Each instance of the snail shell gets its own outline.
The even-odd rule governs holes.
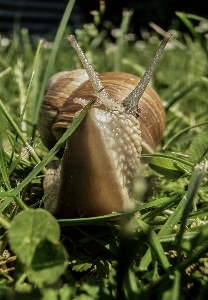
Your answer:
[[[82,109],[82,105],[74,102],[74,99],[79,98],[90,100],[94,98],[94,90],[86,72],[84,69],[80,69],[71,71],[58,73],[51,77],[46,92],[39,114],[39,118],[38,129],[42,140],[45,146],[49,149],[51,149],[66,130],[73,120],[75,113]],[[152,87],[148,85],[139,102],[139,108],[141,112],[138,118],[140,123],[140,127],[142,139],[142,153],[153,153],[161,139],[165,128],[165,112],[160,97]],[[108,72],[98,75],[110,96],[122,102],[137,85],[141,79],[134,75],[122,72]]]
[[[92,69],[88,70],[84,63],[86,71],[81,69],[69,72],[61,72],[52,77],[49,82],[39,116],[38,128],[44,144],[50,149],[66,130],[73,120],[74,116],[82,107],[87,100],[92,100],[97,96],[95,103],[90,108],[86,117],[68,140],[61,161],[51,162],[44,181],[44,207],[59,218],[70,218],[95,216],[118,212],[134,211],[135,203],[130,199],[132,183],[139,170],[141,153],[152,153],[161,139],[165,126],[165,113],[160,99],[156,92],[149,86],[143,88],[142,95],[139,104],[139,116],[136,112],[138,108],[138,99],[134,108],[128,102],[141,80],[136,76],[121,72],[109,72],[98,75]]]

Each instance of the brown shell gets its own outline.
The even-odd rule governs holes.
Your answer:
[[[93,90],[90,80],[85,81],[85,80],[77,89],[74,89],[70,96],[67,90],[69,96],[66,101],[56,100],[59,103],[55,105],[52,99],[55,96],[60,98],[60,94],[64,93],[64,88],[61,92],[61,88],[58,83],[52,87],[53,91],[57,88],[58,91],[55,93],[51,91],[46,94],[42,108],[42,110],[48,109],[52,103],[53,111],[55,106],[56,115],[53,117],[52,128],[54,136],[58,139],[72,122],[75,113],[82,108],[80,105],[73,102],[73,98],[82,98],[88,100],[93,99]],[[165,126],[165,112],[159,96],[150,86],[148,86],[139,102],[140,113],[138,118],[140,123],[142,136],[143,139],[150,147],[154,151],[161,139]],[[121,101],[131,92],[138,83],[140,79],[136,76],[131,74],[120,72],[109,72],[98,75],[108,93],[114,98]],[[143,153],[150,151],[143,147]],[[46,146],[48,142],[44,141]],[[53,146],[52,142],[50,147]],[[68,80],[64,77],[66,81]]]
[[[51,77],[46,88],[46,93],[42,104],[39,112],[38,129],[42,140],[45,146],[50,149],[54,146],[56,142],[56,138],[54,136],[52,132],[52,127],[55,119],[60,109],[64,104],[67,98],[84,82],[88,79],[88,75],[84,69],[76,69],[78,70],[60,72],[56,74]]]

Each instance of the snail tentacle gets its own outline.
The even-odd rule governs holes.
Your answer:
[[[97,74],[89,62],[81,48],[78,43],[74,35],[70,35],[69,37],[68,35],[68,40],[70,41],[72,45],[75,49],[87,73],[92,84],[95,94],[96,95],[98,100],[96,101],[99,103],[101,99],[101,103],[110,108],[115,106],[114,105],[115,101],[110,96],[105,89]]]
[[[156,66],[159,59],[163,52],[168,41],[171,37],[171,33],[167,32],[166,32],[163,39],[152,60],[149,66],[138,84],[132,92],[124,99],[122,103],[125,108],[126,113],[134,114],[135,115],[138,105],[138,103],[144,92],[151,78]]]

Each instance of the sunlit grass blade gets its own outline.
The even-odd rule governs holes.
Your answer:
[[[15,132],[19,138],[20,138],[24,145],[26,149],[29,153],[36,163],[40,163],[40,161],[41,161],[39,157],[36,153],[32,146],[30,145],[25,137],[22,132],[14,121],[9,113],[6,109],[1,100],[0,102],[0,108],[2,112],[11,125],[15,131]],[[43,169],[43,173],[45,173],[47,171]]]
[[[170,200],[170,198],[168,197],[164,197],[162,198],[161,198],[154,200],[150,202],[144,203],[138,206],[138,211],[142,211],[143,209],[152,208],[158,207],[166,203],[168,203],[166,202]],[[172,198],[171,198],[172,200],[174,199]]]
[[[34,77],[34,76],[36,72],[37,66],[37,62],[40,54],[40,50],[43,42],[43,40],[40,40],[37,48],[36,53],[34,60],[33,69],[32,67],[32,72],[29,84],[27,91],[25,103],[22,111],[20,117],[20,123],[22,122],[26,109],[30,94],[31,90]]]
[[[32,86],[34,75],[36,71],[37,65],[37,60],[39,56],[42,43],[42,39],[39,43],[36,53],[33,66],[32,72],[29,84],[26,95],[23,105],[22,110],[20,114],[20,118],[19,123],[21,128],[24,128],[24,125],[22,124],[25,112],[26,112],[26,110],[29,98]],[[16,136],[15,138],[11,156],[10,163],[10,165],[13,160],[13,157],[15,152],[17,141],[19,136],[16,132]],[[27,41],[27,42],[29,45],[31,44]],[[25,129],[27,128],[25,125]],[[25,121],[24,123],[26,124]],[[27,129],[26,132],[27,134]]]
[[[177,195],[169,199],[164,203],[158,207],[151,211],[141,215],[139,218],[140,219],[146,222],[151,222],[155,217],[159,215],[164,211],[169,208],[173,207],[178,204],[182,196],[181,195]]]

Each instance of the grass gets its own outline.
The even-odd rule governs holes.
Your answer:
[[[75,53],[66,38],[70,31],[65,25],[74,2],[70,1],[54,42],[31,40],[26,29],[11,39],[1,38],[0,45],[0,123],[0,164],[1,168],[0,209],[1,234],[0,239],[1,254],[0,265],[0,296],[5,299],[135,299],[141,297],[145,299],[204,299],[207,293],[208,273],[208,224],[207,151],[208,147],[207,118],[207,109],[208,63],[207,32],[202,30],[208,21],[193,15],[177,13],[180,20],[186,24],[189,33],[182,33],[172,30],[173,36],[160,61],[151,83],[163,100],[167,115],[167,123],[162,142],[154,155],[145,155],[152,158],[146,172],[148,188],[138,209],[139,213],[137,219],[130,214],[120,214],[90,218],[67,220],[56,220],[47,212],[41,209],[43,193],[42,180],[46,171],[45,167],[58,151],[63,143],[86,114],[85,110],[51,151],[46,150],[40,140],[36,127],[38,111],[48,78],[58,71],[75,69],[81,66]],[[161,38],[155,32],[145,41],[131,41],[127,28],[132,14],[125,11],[118,38],[113,42],[105,28],[98,32],[99,13],[95,14],[95,22],[84,26],[82,30],[77,31],[77,38],[97,72],[120,70],[141,76],[153,55]]]

